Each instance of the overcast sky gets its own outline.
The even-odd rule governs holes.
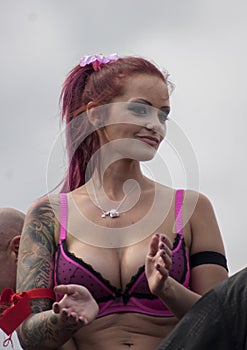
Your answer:
[[[0,86],[1,115],[0,132],[0,207],[14,207],[25,212],[32,202],[47,191],[46,177],[54,149],[53,145],[59,132],[59,113],[58,100],[61,87],[66,75],[79,61],[80,57],[86,54],[104,53],[108,54],[116,52],[120,55],[140,55],[152,60],[161,68],[167,68],[176,87],[171,97],[173,123],[171,129],[179,131],[179,138],[176,142],[180,150],[169,156],[172,148],[164,144],[153,167],[167,166],[171,174],[174,187],[198,187],[196,176],[192,181],[187,180],[189,163],[193,174],[199,171],[199,190],[208,196],[213,203],[226,247],[231,274],[246,265],[247,230],[245,226],[247,186],[246,148],[247,110],[246,81],[247,43],[246,39],[247,25],[246,17],[247,5],[246,0],[185,0],[124,1],[40,0],[9,0],[2,3],[0,15],[0,40],[1,44],[0,69],[1,73]],[[176,162],[181,164],[181,176],[176,176]],[[158,178],[162,172],[158,171],[157,179],[165,183],[167,178]],[[187,151],[181,156],[183,146]],[[55,168],[50,172],[57,173]]]

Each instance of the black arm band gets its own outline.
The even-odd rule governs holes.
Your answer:
[[[227,261],[224,255],[220,253],[212,251],[202,251],[204,252],[199,252],[192,255],[191,255],[190,259],[190,263],[191,269],[199,265],[206,264],[215,264],[224,267],[228,272]]]

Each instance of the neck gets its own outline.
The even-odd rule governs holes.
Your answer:
[[[107,197],[113,200],[121,200],[129,189],[137,182],[140,187],[142,188],[144,177],[140,169],[139,163],[133,160],[121,159],[111,164],[104,172],[102,179],[98,172],[94,172],[93,179],[95,190],[99,193],[103,190]],[[124,190],[124,184],[128,186],[127,190]],[[131,186],[131,181],[133,183]]]

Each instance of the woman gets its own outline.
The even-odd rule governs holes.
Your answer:
[[[53,304],[49,298],[32,299],[32,315],[24,321],[18,331],[22,346],[27,349],[55,349],[64,344],[71,349],[88,350],[121,349],[144,350],[155,349],[171,330],[177,322],[203,294],[228,275],[223,244],[212,206],[206,196],[190,191],[175,190],[149,179],[141,172],[140,161],[152,160],[165,136],[167,120],[170,109],[168,78],[152,63],[142,58],[95,55],[83,57],[79,65],[73,69],[66,80],[61,94],[62,106],[62,115],[67,125],[66,133],[69,168],[61,195],[42,198],[32,205],[28,213],[20,246],[18,273],[18,291],[25,291],[37,288],[55,288],[58,300]]]

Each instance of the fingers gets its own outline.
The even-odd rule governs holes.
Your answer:
[[[60,313],[60,309],[59,304],[58,302],[54,302],[52,306],[52,309],[54,313],[59,314]]]
[[[171,251],[173,247],[173,245],[170,240],[166,235],[162,234],[158,235],[160,236],[160,242],[164,243]]]
[[[65,294],[73,294],[75,291],[74,285],[59,285],[54,287],[54,291],[55,293],[64,295]]]
[[[157,234],[153,235],[150,242],[149,251],[147,255],[148,260],[153,260],[153,258],[156,258],[157,254],[160,255],[160,251],[162,251],[162,257],[164,262],[169,266],[171,265],[172,251],[172,244],[170,240],[163,234],[161,234],[155,233]]]
[[[59,314],[59,318],[63,321],[70,324],[76,328],[88,324],[94,320],[98,313],[98,305],[90,293],[85,287],[78,285],[59,285],[54,288],[55,292],[59,294],[62,298],[61,300],[53,303],[52,309],[55,314]]]
[[[172,252],[170,248],[169,250],[169,247],[162,242],[160,242],[159,245],[159,252],[160,250],[164,252],[164,254],[167,254],[171,259],[172,255]]]
[[[169,270],[172,264],[172,255],[170,250],[164,246],[164,247],[161,248],[157,254],[157,260],[160,265],[165,267],[168,271]]]
[[[165,278],[167,278],[169,274],[168,273],[167,267],[166,269],[164,266],[163,266],[159,264],[156,264],[156,270],[159,271],[160,274]]]
[[[86,323],[83,316],[78,316],[78,314],[77,313],[73,311],[69,311],[69,309],[65,308],[61,308],[60,310],[59,303],[55,302],[52,308],[54,313],[59,314],[60,312],[61,316],[61,319],[71,324],[75,324],[75,325],[79,323],[83,324],[87,324]]]
[[[61,311],[61,316],[64,321],[66,321],[72,325],[74,324],[75,325],[79,323],[84,323],[83,318],[81,315],[80,318],[76,312],[69,312],[69,310],[65,308],[64,307]]]
[[[158,251],[156,254],[156,261],[160,268],[157,269],[162,273],[162,275],[166,276],[172,264],[172,245],[170,241],[164,234],[160,234],[159,237]]]
[[[153,235],[150,242],[148,255],[149,257],[153,257],[157,254],[159,242],[159,234],[154,234],[156,235]]]
[[[92,297],[88,289],[83,286],[78,285],[74,284],[71,284],[67,285],[63,285],[55,286],[54,289],[55,293],[61,296],[64,295],[64,299],[66,296],[70,296],[77,299],[79,298],[83,298],[85,300],[89,299]]]

